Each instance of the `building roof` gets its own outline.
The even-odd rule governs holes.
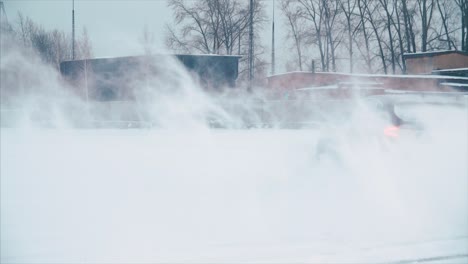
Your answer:
[[[181,58],[184,57],[202,57],[206,58],[210,57],[231,58],[237,58],[239,59],[243,57],[239,55],[229,55],[207,54],[153,54],[149,56],[151,57],[166,56],[173,56]],[[86,59],[66,60],[60,62],[84,61],[88,61],[109,60],[130,59],[139,59],[147,57],[147,55],[135,55],[131,56],[109,57],[99,57]]]
[[[441,55],[452,54],[458,54],[466,56],[468,56],[468,53],[466,52],[461,51],[457,50],[443,50],[439,51],[435,51],[423,52],[411,53],[407,53],[403,54],[403,57],[406,59],[418,58],[427,57],[432,57]]]
[[[365,77],[388,78],[402,78],[425,79],[451,79],[464,80],[468,81],[468,77],[453,76],[447,75],[420,74],[369,74],[353,73],[331,72],[307,72],[303,71],[301,72],[287,72],[279,74],[272,75],[267,77],[269,79],[273,77],[278,77],[285,76],[293,74],[304,74],[315,75],[313,74],[320,75],[330,75],[348,77]]]

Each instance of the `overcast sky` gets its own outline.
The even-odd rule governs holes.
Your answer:
[[[173,22],[171,9],[167,7],[167,0],[75,0],[75,20],[77,37],[82,33],[83,27],[86,27],[93,46],[94,56],[99,57],[125,56],[142,54],[143,50],[140,41],[145,23],[155,36],[154,51],[166,53],[164,42],[166,24]],[[17,13],[19,12],[48,29],[58,29],[71,32],[71,20],[72,0],[4,0],[5,10],[10,23],[17,23]],[[284,56],[285,50],[282,22],[278,18],[280,9],[276,8],[277,19],[276,24],[277,29],[276,40],[277,61],[281,63],[280,57]],[[262,37],[262,41],[266,48],[266,59],[270,62],[271,30],[271,20],[265,27]],[[272,8],[272,0],[265,0],[267,15],[270,17]],[[283,65],[277,65],[277,69],[281,69]]]

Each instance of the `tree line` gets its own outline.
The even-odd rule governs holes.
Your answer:
[[[199,0],[195,1],[173,0],[168,0],[168,5],[172,9],[174,16],[174,25],[168,25],[167,30],[166,45],[171,49],[177,52],[226,55],[242,55],[239,68],[239,79],[244,81],[248,79],[249,30],[250,20],[250,8],[249,1],[241,0]],[[257,81],[258,83],[266,74],[267,61],[263,58],[265,48],[259,40],[259,35],[267,19],[265,13],[265,6],[263,2],[255,0],[253,7],[254,42],[254,76],[258,76]]]
[[[20,13],[18,13],[16,21],[13,22],[3,21],[0,29],[3,38],[8,38],[9,42],[22,48],[31,50],[39,55],[43,62],[51,65],[57,69],[60,67],[60,62],[67,60],[72,60],[72,36],[65,32],[57,29],[47,30],[42,26],[29,18],[24,16]],[[92,58],[93,54],[91,41],[88,36],[87,29],[84,27],[80,36],[75,39],[75,59],[83,59]]]
[[[402,56],[406,53],[422,52],[436,50],[462,50],[468,52],[468,0],[279,0],[278,5],[285,21],[288,34],[285,42],[289,44],[291,53],[286,70],[311,70],[313,60],[317,71],[356,71],[392,73],[405,72],[406,66]],[[241,0],[199,0],[195,1],[167,0],[174,15],[174,25],[167,27],[166,45],[176,52],[230,55],[242,55],[239,72],[241,79],[247,80],[249,39],[249,1]],[[61,61],[72,59],[71,35],[60,30],[47,30],[19,12],[15,23],[1,22],[2,35],[9,35],[18,43],[37,52],[44,61],[58,68]],[[264,1],[254,0],[253,13],[254,35],[254,55],[255,75],[260,79],[265,76],[268,63],[265,59],[265,48],[258,37],[267,21]],[[75,59],[92,58],[92,46],[85,27],[82,33],[75,41]]]
[[[362,72],[391,74],[406,72],[406,66],[402,54],[438,50],[459,50],[468,51],[468,0],[278,0],[278,4],[286,24],[287,32],[286,42],[292,55],[287,63],[287,70],[311,70],[313,63],[317,71],[347,71],[354,72],[358,69]],[[240,66],[241,76],[247,72],[249,9],[249,1],[235,0],[199,0],[195,1],[167,0],[175,16],[175,26],[168,26],[167,46],[175,51],[192,53],[233,54],[244,55]],[[260,42],[258,34],[263,29],[266,19],[263,1],[254,0],[254,17],[255,71],[257,75],[264,76],[267,63],[262,57],[265,48]]]
[[[358,68],[370,73],[380,72],[393,74],[407,71],[403,54],[439,50],[460,50],[468,52],[468,1],[464,0],[281,0],[280,7],[287,21],[288,33],[290,47],[295,55],[290,61],[290,68],[302,70],[311,69],[313,60],[317,61],[317,69],[323,71],[342,71],[347,69],[351,72]]]

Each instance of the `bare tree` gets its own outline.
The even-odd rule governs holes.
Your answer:
[[[365,16],[367,20],[371,26],[378,45],[379,53],[380,60],[381,60],[384,73],[387,74],[387,65],[385,55],[383,48],[383,45],[382,36],[380,32],[379,25],[379,21],[374,18],[373,14],[378,14],[377,10],[381,7],[377,3],[373,2],[375,4],[371,6],[372,2],[368,1],[363,1],[365,5],[364,7],[366,12]]]
[[[303,63],[304,53],[310,52],[310,48],[305,48],[306,45],[314,45],[317,49],[314,54],[319,54],[320,58],[322,71],[335,71],[337,67],[337,58],[344,55],[349,58],[349,68],[352,72],[358,63],[363,63],[369,72],[381,71],[394,74],[406,71],[406,65],[402,54],[423,51],[447,49],[457,49],[459,42],[462,50],[468,50],[468,0],[318,0],[283,0],[283,12],[288,22],[289,35],[294,42],[299,66]],[[300,32],[299,26],[306,24],[306,32]],[[298,11],[290,7],[299,7]],[[461,31],[461,38],[457,35]],[[346,46],[346,50],[339,47]]]
[[[403,55],[405,52],[405,47],[404,42],[401,25],[402,24],[401,17],[404,14],[401,12],[401,8],[399,8],[398,1],[393,1],[396,19],[396,23],[393,23],[395,29],[398,37],[398,44],[400,51],[397,62],[400,66],[401,71],[406,74],[406,63],[404,59],[403,60]],[[399,62],[399,60],[401,60],[401,65]]]
[[[180,35],[172,28],[168,26],[171,34],[167,38],[167,44],[170,48],[178,50],[180,49],[191,50],[195,49],[203,53],[213,53],[211,48],[212,46],[209,37],[215,33],[209,33],[209,19],[205,18],[206,8],[203,1],[195,1],[192,6],[187,6],[185,2],[181,0],[169,0],[169,6],[173,9],[175,20],[175,24],[178,25],[182,24],[180,31]]]
[[[341,34],[336,31],[340,30],[336,27],[337,18],[340,12],[341,0],[321,0],[323,1],[325,20],[326,37],[328,45],[327,50],[327,65],[327,69],[329,69],[329,64],[331,60],[332,66],[332,71],[336,71],[336,50],[341,42]]]
[[[51,42],[47,45],[51,45],[52,51],[51,49],[52,62],[57,68],[58,70],[61,61],[65,59],[70,59],[70,50],[68,46],[70,42],[68,38],[66,37],[65,33],[58,30],[53,30],[53,31],[49,33],[50,41]]]
[[[407,44],[407,51],[410,52],[416,52],[416,39],[414,29],[413,31],[414,18],[416,11],[416,9],[414,5],[409,7],[408,4],[408,0],[401,0],[402,8],[402,12],[404,20],[405,30],[405,36]]]
[[[468,52],[468,2],[465,0],[454,0],[456,3],[458,7],[461,14],[460,18],[461,26],[461,50]]]
[[[388,36],[389,50],[391,54],[390,57],[391,59],[392,73],[395,74],[396,68],[395,56],[394,41],[392,29],[392,25],[394,24],[393,19],[394,5],[390,3],[390,0],[379,0],[381,5],[385,12],[385,17],[386,21],[385,26],[387,30]],[[392,8],[391,10],[388,8]]]
[[[92,45],[88,35],[88,32],[86,27],[83,27],[82,35],[77,44],[78,46],[78,58],[81,59],[89,59],[93,57]]]
[[[242,42],[243,38],[247,38],[248,22],[248,5],[238,0],[205,0],[195,1],[188,3],[183,0],[169,0],[169,5],[173,10],[175,17],[175,25],[179,27],[177,30],[172,27],[168,26],[169,33],[166,43],[169,47],[176,50],[180,49],[204,53],[219,54],[233,54],[235,50],[235,46]],[[254,24],[260,24],[266,20],[263,13],[263,5],[258,1],[254,1]]]
[[[440,0],[436,0],[437,5],[440,16],[442,23],[443,28],[445,32],[445,36],[447,40],[448,48],[449,50],[452,49],[452,41],[451,41],[447,23],[448,22],[447,19],[448,14],[447,13],[447,2],[445,1]]]
[[[349,63],[349,67],[351,74],[353,71],[353,67],[354,63],[353,56],[353,40],[358,29],[359,29],[360,25],[359,23],[357,24],[354,23],[355,11],[357,4],[358,6],[358,1],[355,1],[349,0],[347,1],[342,1],[341,4],[341,8],[345,17],[346,31],[347,31],[348,41]]]
[[[358,33],[361,32],[364,40],[365,46],[365,52],[362,52],[362,51],[359,47],[359,42],[357,46],[361,53],[362,55],[363,53],[364,58],[367,68],[368,71],[371,72],[372,66],[372,61],[370,53],[370,44],[369,42],[371,33],[367,31],[367,21],[365,16],[367,8],[367,0],[357,0],[357,3],[359,19]],[[355,37],[354,41],[356,42],[358,41]]]
[[[299,0],[297,1],[304,13],[304,17],[312,24],[312,28],[314,32],[309,33],[309,40],[316,44],[319,50],[322,71],[327,71],[326,54],[326,42],[324,34],[324,8],[322,4],[322,0]]]
[[[142,34],[139,40],[143,48],[145,56],[146,55],[151,55],[153,52],[154,38],[154,34],[148,30],[148,25],[145,24]]]
[[[53,46],[54,46],[52,38],[42,27],[34,27],[34,29],[31,33],[31,40],[32,46],[41,56],[44,62],[54,64],[55,62],[55,56],[53,53],[54,51]]]
[[[71,59],[71,37],[63,31],[56,30],[48,31],[44,29],[41,25],[37,24],[27,17],[25,17],[20,13],[18,13],[18,21],[13,30],[18,41],[20,43],[27,49],[31,49],[39,54],[39,55],[44,62],[52,65],[58,70],[62,61]],[[92,58],[92,46],[86,29],[84,27],[82,37],[77,41],[78,51],[77,58]]]
[[[299,70],[303,71],[303,54],[302,49],[307,33],[303,17],[305,16],[302,10],[299,6],[295,5],[289,0],[283,0],[281,3],[281,9],[287,19],[287,25],[291,28],[288,32],[287,39],[292,38],[294,42],[294,47],[297,54],[297,59]]]
[[[3,7],[3,3],[4,2],[0,1],[0,32],[2,32],[4,34],[10,34],[14,33],[11,25],[9,22],[4,9]]]
[[[237,54],[247,54],[248,47],[249,7],[247,2],[239,0],[207,0],[191,1],[187,2],[183,0],[168,0],[168,5],[172,8],[175,19],[175,27],[171,26],[167,26],[168,34],[166,40],[166,45],[171,49],[176,51],[185,53],[220,54],[232,55]],[[260,58],[263,52],[263,48],[258,40],[260,32],[265,21],[264,6],[261,1],[255,0],[253,8],[255,30],[254,34],[255,44],[254,51],[255,71],[260,71],[261,68],[265,66],[264,60]],[[245,55],[241,60],[241,68],[239,73],[244,77],[246,65]]]
[[[434,4],[434,0],[417,0],[419,11],[421,15],[421,51],[423,52],[427,51],[428,41],[428,36],[432,19],[433,17]]]
[[[299,65],[302,67],[304,54],[302,50],[302,45],[313,45],[317,47],[320,58],[321,71],[337,71],[337,66],[338,48],[342,42],[344,30],[340,23],[339,19],[342,12],[342,0],[299,0],[295,1],[291,0],[284,0],[282,3],[282,10],[288,19],[290,34],[294,38],[296,50],[300,57]]]
[[[24,46],[30,46],[31,44],[31,33],[33,30],[34,24],[29,18],[25,18],[22,14],[18,12],[18,27],[16,30],[22,41]]]

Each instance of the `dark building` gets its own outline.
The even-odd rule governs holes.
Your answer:
[[[174,72],[178,70],[175,64],[180,63],[200,83],[202,87],[208,90],[217,90],[227,87],[234,87],[238,74],[238,65],[240,56],[204,55],[155,55],[153,56],[138,56],[65,61],[60,64],[60,69],[62,76],[76,88],[78,93],[90,100],[104,101],[125,100],[131,100],[135,98],[135,87],[139,87],[146,82],[160,78],[176,78],[177,75],[171,75],[171,71]]]

